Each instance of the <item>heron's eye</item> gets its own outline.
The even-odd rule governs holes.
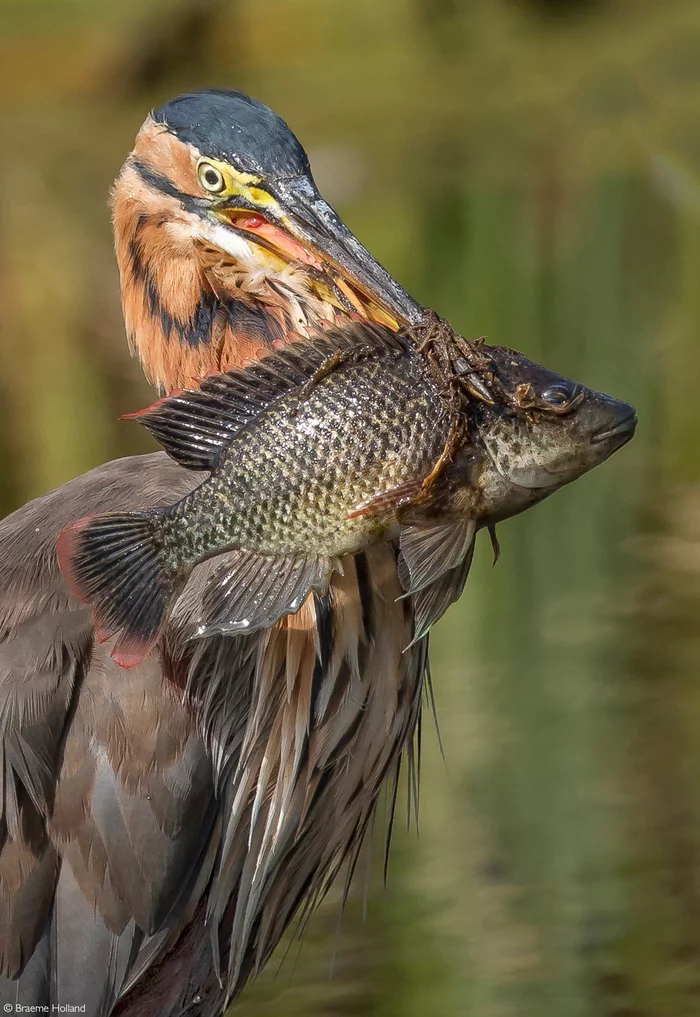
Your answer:
[[[571,401],[575,394],[573,386],[568,386],[564,384],[555,384],[546,389],[542,396],[542,400],[554,406],[562,406]]]
[[[198,177],[201,184],[204,189],[212,193],[218,193],[224,190],[225,182],[223,175],[219,169],[207,162],[200,162],[198,169]]]

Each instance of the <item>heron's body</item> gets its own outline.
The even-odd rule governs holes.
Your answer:
[[[188,493],[203,477],[157,454],[112,462],[23,507],[0,523],[0,732],[2,736],[4,845],[0,858],[0,1002],[86,1002],[88,1014],[109,1014],[120,994],[146,970],[151,973],[118,1010],[130,1014],[217,1014],[225,994],[215,975],[214,950],[232,991],[243,986],[252,968],[265,960],[310,888],[331,879],[350,846],[358,843],[374,809],[368,791],[379,788],[416,725],[426,651],[400,656],[393,643],[410,641],[411,620],[400,594],[393,551],[384,545],[345,563],[328,596],[309,601],[300,614],[258,637],[216,637],[197,650],[188,639],[206,572],[202,569],[171,623],[162,650],[126,672],[94,638],[89,609],[69,596],[53,551],[60,528],[81,514],[161,505]],[[197,995],[208,1001],[188,1010]]]
[[[215,1016],[270,954],[299,907],[313,906],[338,871],[359,849],[382,787],[414,735],[420,709],[427,646],[403,653],[412,636],[411,604],[400,597],[395,550],[384,544],[344,563],[325,597],[311,596],[298,613],[255,637],[218,637],[199,644],[189,640],[201,590],[193,578],[160,647],[128,672],[118,666],[95,636],[89,610],[72,598],[58,568],[54,545],[62,527],[83,515],[169,503],[185,495],[203,478],[160,455],[112,462],[25,506],[0,524],[0,1002],[42,1004],[83,1001],[88,1014]],[[112,195],[115,235],[128,339],[160,392],[192,383],[207,373],[235,366],[299,334],[306,324],[342,319],[349,310],[391,321],[419,316],[420,309],[356,242],[309,182],[307,158],[295,138],[270,110],[242,96],[217,93],[177,100],[146,121]],[[206,129],[187,135],[187,127],[205,122],[208,106],[210,131],[238,141],[254,174],[230,167],[231,191],[242,190],[240,223],[230,228],[203,208],[205,191],[197,192],[198,144],[206,151]],[[339,267],[332,279],[299,235],[304,231],[357,268],[360,297]],[[249,182],[277,176],[295,225],[272,207],[262,222],[251,201],[270,202]],[[399,313],[375,301],[371,276]],[[223,120],[228,99],[238,126],[227,134]],[[277,170],[257,165],[256,144],[268,161],[278,158]],[[310,220],[297,229],[300,205],[307,201]]]

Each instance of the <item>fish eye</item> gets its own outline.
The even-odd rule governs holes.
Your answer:
[[[575,392],[574,387],[559,383],[551,386],[545,390],[542,396],[542,400],[554,406],[562,406],[569,402],[573,399]]]
[[[198,179],[203,188],[211,193],[219,193],[224,190],[225,184],[224,176],[218,168],[206,161],[201,161],[197,168]]]

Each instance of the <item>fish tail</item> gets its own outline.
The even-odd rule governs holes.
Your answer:
[[[120,666],[128,668],[140,663],[155,645],[162,631],[178,586],[177,574],[163,561],[159,513],[134,512],[130,513],[112,513],[83,518],[65,528],[59,536],[57,544],[58,561],[62,572],[74,593],[80,600],[93,606],[96,633],[102,642],[119,632],[111,655]]]

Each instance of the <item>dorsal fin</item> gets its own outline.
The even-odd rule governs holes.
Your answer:
[[[245,368],[207,376],[199,389],[176,391],[143,410],[125,417],[137,421],[148,429],[171,457],[182,466],[198,470],[211,470],[215,465],[221,450],[229,444],[241,429],[278,398],[305,384],[329,359],[346,350],[366,350],[367,357],[384,352],[398,354],[412,349],[410,340],[383,326],[352,320],[341,327],[334,326],[311,332],[308,338],[292,343]]]

